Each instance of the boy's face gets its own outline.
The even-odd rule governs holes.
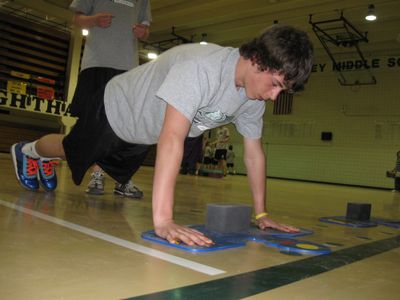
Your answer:
[[[260,71],[257,64],[251,64],[247,70],[244,77],[244,87],[248,98],[258,100],[276,100],[280,92],[287,89],[284,83],[284,75],[276,72],[266,71]]]

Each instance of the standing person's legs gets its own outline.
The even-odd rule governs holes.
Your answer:
[[[203,135],[202,135],[192,138],[192,145],[191,158],[189,168],[189,173],[193,175],[198,175],[198,171],[200,168],[203,158]]]
[[[124,70],[120,70],[109,68],[96,67],[94,68],[89,68],[84,70],[79,74],[78,83],[75,92],[71,107],[71,115],[79,117],[83,114],[92,113],[94,106],[102,105],[99,101],[103,101],[102,98],[95,98],[96,102],[91,102],[90,105],[88,99],[93,97],[100,89],[104,89],[105,85],[115,76],[125,72]],[[98,195],[104,194],[105,179],[105,175],[101,167],[96,164],[93,164],[91,178],[85,192],[89,194]],[[143,192],[129,179],[125,182],[116,182],[115,184],[114,193],[124,196],[136,198],[143,198]]]
[[[214,169],[218,169],[218,163],[217,154],[215,150],[214,157],[212,159],[212,164],[211,169],[216,170]]]
[[[202,146],[203,136],[201,135],[196,137],[187,137],[184,142],[184,152],[181,165],[181,169],[180,173],[185,174],[189,173],[193,176],[198,168],[198,164],[202,159]]]
[[[101,105],[98,106],[96,110],[86,115],[87,118],[79,119],[69,135],[64,138],[63,143],[65,153],[68,164],[71,170],[74,182],[79,186],[88,168],[96,163],[109,175],[118,182],[128,182],[131,177],[137,171],[144,159],[147,153],[148,145],[137,145],[127,143],[119,138],[114,132],[110,126],[105,113],[104,105],[104,101],[101,101]],[[103,98],[103,94],[97,94],[98,97]]]
[[[204,169],[208,169],[209,167],[210,162],[210,158],[208,157],[203,157],[202,168]]]
[[[395,177],[395,191],[396,191],[400,192],[400,177]]]
[[[230,174],[234,174],[236,173],[234,169],[234,163],[227,163],[227,167],[229,175]]]
[[[117,174],[113,177],[116,181],[114,190],[114,194],[135,198],[143,198],[143,192],[136,186],[132,182],[131,178],[141,166],[145,159],[149,150],[149,145],[130,144],[121,140],[120,147],[122,150],[119,151],[118,155],[114,155],[110,157],[99,164],[109,175]],[[119,175],[121,170],[125,172]],[[125,184],[121,184],[118,182],[125,182]]]
[[[83,70],[79,75],[77,84],[71,106],[71,115],[80,118],[86,114],[92,113],[98,105],[103,105],[99,102],[104,98],[100,97],[95,98],[94,101],[89,101],[99,90],[103,90],[108,81],[117,75],[122,73],[124,71],[111,68],[94,67]],[[95,164],[92,168],[92,172],[90,181],[86,190],[87,193],[95,195],[100,195],[104,194],[105,176],[101,168]]]
[[[226,158],[227,150],[225,149],[217,149],[215,155],[215,157],[218,161],[218,169],[222,171],[225,176],[227,172],[226,162]]]

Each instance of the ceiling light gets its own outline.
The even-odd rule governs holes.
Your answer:
[[[148,52],[147,57],[152,60],[156,59],[158,56],[158,54],[154,52]]]
[[[206,35],[206,33],[202,33],[202,38],[200,42],[201,45],[207,45],[208,44],[206,40],[207,33]]]
[[[368,5],[368,11],[366,16],[365,17],[366,20],[369,21],[375,21],[377,18],[375,11],[375,6],[373,4],[369,4],[371,5]]]

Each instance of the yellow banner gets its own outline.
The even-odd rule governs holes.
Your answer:
[[[7,90],[8,92],[17,94],[26,95],[26,91],[27,85],[25,82],[15,81],[10,80],[8,81],[7,82]]]
[[[12,76],[25,79],[29,79],[32,77],[30,76],[32,75],[28,74],[22,72],[12,71],[10,72],[11,76]]]

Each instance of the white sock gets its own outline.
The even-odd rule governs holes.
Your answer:
[[[30,157],[35,159],[39,159],[47,161],[54,160],[61,160],[61,158],[57,157],[44,157],[39,155],[36,150],[36,146],[37,140],[36,141],[28,143],[23,146],[21,150],[24,154]]]
[[[36,148],[35,146],[37,142],[37,139],[36,141],[25,144],[21,149],[24,154],[35,159],[39,159],[40,157],[40,155],[36,152]]]

